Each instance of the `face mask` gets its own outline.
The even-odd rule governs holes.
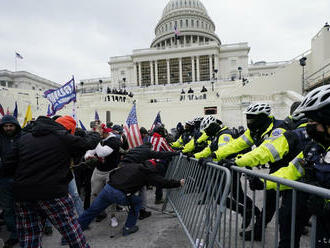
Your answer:
[[[266,121],[263,119],[247,119],[247,127],[252,131],[256,131],[260,129],[265,125]]]
[[[318,131],[317,128],[317,124],[308,124],[306,127],[306,129],[308,136],[318,143],[325,145],[329,144],[329,140],[326,139],[326,133]]]

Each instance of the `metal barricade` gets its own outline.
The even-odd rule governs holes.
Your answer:
[[[223,247],[278,247],[281,238],[281,247],[298,247],[298,242],[300,242],[300,247],[315,247],[317,242],[326,242],[329,246],[321,246],[330,248],[330,240],[316,240],[316,235],[317,217],[310,215],[312,224],[309,234],[300,240],[303,226],[299,226],[303,223],[307,225],[309,218],[306,203],[310,194],[319,196],[326,199],[330,199],[330,190],[312,185],[271,176],[254,170],[232,166],[231,169],[232,182],[231,187],[231,192],[224,215],[229,211],[230,213],[225,220],[227,224],[222,226],[228,230],[223,230],[225,239]],[[248,180],[254,177],[264,179],[266,183],[270,181],[277,183],[277,189],[270,193],[270,190],[254,191],[250,190],[247,186]],[[251,241],[244,241],[248,232],[250,232],[250,236],[255,237],[256,232],[261,233],[260,243],[255,241],[253,237]],[[285,185],[291,188],[286,190],[280,191],[280,185]],[[239,193],[238,187],[242,187],[244,194],[242,197]],[[259,207],[263,209],[261,213],[256,213]],[[258,222],[257,217],[259,218],[259,223],[257,227],[254,221]],[[281,233],[282,237],[280,237],[280,223],[282,229]],[[301,220],[303,215],[306,223]],[[249,225],[250,231],[246,230]],[[238,226],[240,221],[241,227]],[[240,227],[241,231],[237,231]],[[287,206],[288,202],[291,205]]]
[[[164,211],[167,203],[171,205],[175,212],[192,246],[197,248],[224,247],[222,243],[225,227],[225,222],[223,222],[223,214],[225,210],[225,202],[230,190],[231,180],[230,171],[226,168],[210,162],[204,167],[198,164],[197,160],[180,155],[171,163],[167,171],[166,177],[173,179],[185,179],[185,184],[183,188],[177,189],[172,189],[167,191],[166,201],[163,207]]]

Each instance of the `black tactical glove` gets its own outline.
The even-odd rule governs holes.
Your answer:
[[[250,188],[252,191],[259,190],[263,190],[265,187],[264,182],[262,181],[257,177],[251,177],[249,180],[249,184]]]
[[[309,199],[307,201],[307,208],[310,213],[314,215],[321,216],[323,216],[329,213],[330,211],[330,204],[323,198],[319,196],[315,195],[310,195]]]
[[[217,141],[218,140],[214,141],[209,145],[211,146],[209,146],[212,152],[216,151],[218,149],[218,145]]]
[[[204,170],[207,166],[207,163],[210,162],[212,162],[212,158],[200,158],[198,161],[198,165],[202,167]]]
[[[218,165],[228,168],[229,170],[231,166],[237,166],[234,160],[235,159],[224,159],[220,161],[219,160]]]

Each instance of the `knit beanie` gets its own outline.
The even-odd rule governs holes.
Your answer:
[[[76,127],[76,121],[70,116],[62,116],[64,117],[60,117],[56,119],[56,122],[60,124],[66,128],[68,130],[69,130],[72,135],[74,135]]]

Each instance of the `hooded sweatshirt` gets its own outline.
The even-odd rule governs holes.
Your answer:
[[[0,126],[0,178],[4,177],[8,177],[10,176],[5,174],[2,168],[3,166],[2,161],[4,160],[4,156],[12,151],[12,149],[13,145],[16,141],[21,135],[21,128],[16,118],[10,115],[6,115],[1,119]],[[16,130],[14,135],[12,136],[8,136],[4,131],[3,126],[6,124],[13,124],[16,126]]]

